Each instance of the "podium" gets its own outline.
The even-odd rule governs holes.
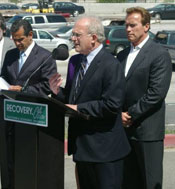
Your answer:
[[[4,121],[4,112],[1,108],[0,117],[0,123],[1,128],[5,129],[6,125],[10,123],[15,130],[15,137],[14,166],[15,164],[14,173],[14,181],[15,189],[64,189],[64,116],[71,116],[80,118],[84,119],[88,119],[88,117],[66,106],[62,103],[50,97],[43,97],[35,95],[30,95],[25,93],[21,93],[9,91],[1,91],[0,98],[0,103],[2,108],[4,106],[4,99],[10,99],[16,102],[24,102],[29,104],[36,103],[47,105],[48,117],[48,127],[44,127],[38,126],[16,121]],[[6,141],[2,141],[6,137],[2,136],[1,145],[0,143],[1,156],[2,152],[1,148],[6,151]],[[5,161],[5,158],[0,157]]]

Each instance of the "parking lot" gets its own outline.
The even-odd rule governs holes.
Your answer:
[[[167,149],[165,150],[164,161],[164,175],[163,188],[166,189],[174,189],[175,183],[175,176],[174,178],[175,172],[175,163],[174,165],[175,157],[175,149]],[[166,120],[167,126],[168,126],[173,128],[175,124],[174,114],[175,110],[175,83],[175,72],[173,72],[173,75],[169,92],[168,93],[166,100],[167,106],[167,113]],[[72,158],[66,155],[65,158],[65,189],[75,189],[76,185],[74,175],[74,163],[72,163]],[[151,24],[151,30],[154,34],[155,33],[159,30],[161,30],[165,29],[170,30],[174,29],[175,20],[172,21],[163,21]],[[57,61],[58,72],[60,72],[64,78],[63,82],[63,86],[64,86],[66,79],[66,75],[67,69],[68,59],[65,61]],[[76,52],[73,50],[70,51],[70,56],[74,55]]]

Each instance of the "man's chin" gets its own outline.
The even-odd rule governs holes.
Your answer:
[[[17,46],[17,47],[19,50],[20,51],[24,51],[24,48],[20,47]]]
[[[75,51],[80,52],[80,50],[79,46],[75,46]]]

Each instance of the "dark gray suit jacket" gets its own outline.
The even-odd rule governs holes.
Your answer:
[[[132,116],[133,124],[131,127],[126,129],[129,138],[144,141],[150,141],[161,140],[164,138],[165,122],[165,98],[169,88],[171,79],[172,71],[172,67],[171,60],[169,54],[163,47],[149,39],[146,43],[142,48],[137,56],[134,61],[130,69],[126,78],[126,93],[124,106],[122,111],[128,111],[131,116]],[[118,56],[119,61],[120,61],[125,69],[126,60],[130,50],[130,48],[126,48],[126,49],[119,53]]]
[[[23,66],[20,72],[21,73],[18,73],[18,69],[19,61],[18,63],[19,55],[19,50],[16,48],[11,50],[7,52],[4,62],[1,75],[9,84],[14,85],[18,85],[23,86],[32,73],[45,61],[47,57],[51,55],[51,53],[47,50],[35,44],[29,56]],[[57,72],[56,63],[51,56],[46,63],[32,76],[28,84],[27,90],[28,91],[26,92],[39,94],[43,95],[47,95],[51,93],[48,81],[51,76],[52,75]]]
[[[129,153],[129,146],[121,121],[121,109],[123,104],[123,100],[125,89],[125,81],[123,72],[120,64],[113,56],[102,49],[96,56],[90,65],[81,83],[76,100],[74,103],[79,105],[77,110],[90,116],[91,120],[87,121],[82,119],[70,118],[69,122],[68,147],[68,153],[73,155],[74,161],[99,162],[107,162],[117,160],[122,158]],[[73,56],[70,60],[69,68],[70,66],[74,69],[73,73],[69,70],[67,79],[70,82],[66,84],[66,88],[61,91],[59,95],[61,96],[61,93],[67,95],[68,103],[72,103],[72,100],[74,92],[76,78],[78,73],[81,61],[81,54]]]
[[[2,57],[0,61],[0,68],[2,68],[5,56],[7,51],[11,49],[15,48],[15,44],[14,44],[13,40],[9,39],[11,38],[4,37],[4,41],[2,53]]]

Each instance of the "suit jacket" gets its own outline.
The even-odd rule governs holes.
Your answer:
[[[169,54],[163,47],[149,39],[146,43],[142,48],[131,66],[126,78],[126,93],[124,106],[122,111],[128,111],[131,116],[132,116],[133,124],[131,127],[126,129],[129,138],[144,141],[150,141],[161,140],[164,138],[165,122],[165,98],[169,88],[171,79],[172,72],[172,68],[171,61]],[[126,62],[130,49],[130,48],[128,47],[118,54],[118,59],[122,64],[124,69]]]
[[[2,76],[9,84],[14,85],[18,85],[23,86],[32,73],[46,60],[48,56],[52,56],[50,52],[36,44],[35,45],[23,66],[20,72],[18,74],[18,70],[19,62],[18,63],[19,55],[19,50],[16,48],[11,50],[7,52],[2,70]],[[51,93],[48,81],[51,76],[52,75],[57,72],[56,64],[55,60],[54,60],[50,57],[46,63],[32,76],[28,84],[26,91],[30,93],[34,93],[43,95],[47,95]]]
[[[14,44],[13,40],[9,39],[11,38],[4,37],[4,41],[2,53],[2,57],[0,61],[0,68],[2,68],[5,56],[7,51],[13,48],[15,48],[15,44]]]
[[[128,154],[130,149],[121,121],[121,109],[123,104],[123,100],[125,87],[125,81],[123,72],[120,64],[113,56],[102,49],[96,56],[90,65],[80,85],[76,99],[75,104],[79,105],[78,106],[78,111],[90,115],[91,119],[87,121],[82,119],[70,118],[69,122],[68,147],[68,151],[69,155],[73,154],[74,161],[99,162],[104,162],[113,161],[122,158]],[[81,61],[81,54],[71,57],[69,65],[67,82],[64,90],[63,88],[58,96],[67,96],[67,103],[74,103],[72,101],[74,92],[75,84]]]

